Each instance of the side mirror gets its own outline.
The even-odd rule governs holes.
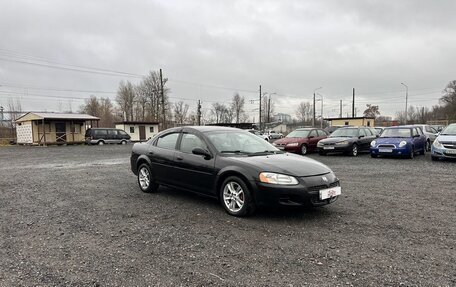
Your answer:
[[[204,149],[200,147],[197,147],[192,150],[192,153],[196,155],[200,155],[204,157],[205,159],[209,159],[211,158],[211,154],[207,151]]]
[[[376,138],[379,138],[380,136],[380,134],[376,134]]]
[[[360,135],[358,138],[360,139],[364,137],[364,135]]]
[[[307,138],[311,139],[315,137],[314,136],[310,136]]]
[[[440,135],[440,132],[439,132],[434,135],[437,137]]]
[[[420,135],[416,134],[412,136],[415,138],[420,137]]]

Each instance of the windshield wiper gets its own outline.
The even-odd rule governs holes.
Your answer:
[[[238,150],[223,150],[225,151],[221,151],[221,153],[226,153],[241,154],[250,154],[249,152]]]
[[[278,150],[265,150],[263,151],[256,152],[249,154],[252,155],[256,155],[271,154],[280,154],[285,152]]]

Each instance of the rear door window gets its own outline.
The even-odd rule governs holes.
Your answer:
[[[316,131],[318,132],[318,134],[319,137],[323,137],[327,136],[327,134],[324,130],[320,130]]]
[[[176,147],[177,140],[179,136],[179,133],[169,133],[171,134],[167,134],[157,139],[156,146],[160,148],[167,149],[175,149]]]
[[[309,135],[310,138],[310,136],[317,137],[317,131],[316,130],[312,130]]]
[[[111,138],[116,138],[117,136],[117,131],[115,130],[107,130],[108,137]]]
[[[359,129],[359,136],[366,136],[366,134],[364,130],[365,129]]]

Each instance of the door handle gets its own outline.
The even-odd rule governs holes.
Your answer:
[[[148,155],[152,156],[154,153],[153,152],[149,152]]]
[[[176,156],[176,159],[179,160],[183,160],[183,157],[181,156]]]

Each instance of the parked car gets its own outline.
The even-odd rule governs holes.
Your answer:
[[[137,178],[140,189],[145,192],[155,192],[160,185],[173,187],[210,196],[218,199],[229,214],[235,216],[245,216],[253,213],[257,206],[276,204],[287,206],[304,205],[310,204],[316,206],[326,205],[335,201],[341,193],[341,189],[338,178],[326,165],[309,158],[280,151],[271,144],[246,131],[227,127],[200,126],[198,127],[181,127],[165,130],[147,142],[137,143],[133,146],[131,157],[131,169]]]
[[[438,132],[440,132],[446,127],[443,125],[429,125],[432,127]]]
[[[431,150],[431,156],[432,160],[445,159],[456,159],[456,124],[451,124],[445,128],[438,136],[433,143]]]
[[[309,128],[300,128],[295,130],[290,133],[284,138],[278,140],[273,143],[278,149],[300,154],[304,155],[309,152],[317,150],[317,143],[328,136],[327,132],[321,129]]]
[[[130,142],[131,137],[124,130],[112,128],[90,128],[86,130],[85,136],[85,140],[87,144],[96,144],[100,145],[109,144],[126,144]]]
[[[345,128],[340,128],[335,131],[326,139],[320,140],[317,145],[318,150],[320,155],[326,155],[327,153],[340,152],[353,156],[357,156],[360,151],[369,151],[371,141],[375,139],[377,135],[376,131],[372,128],[366,127],[343,127]]]
[[[379,136],[383,131],[385,128],[386,127],[374,127],[374,128],[376,131]]]
[[[349,127],[347,126],[339,126],[335,125],[333,126],[329,126],[324,129],[324,130],[330,134],[334,132],[336,130],[343,127]]]
[[[260,132],[256,130],[249,130],[249,132],[267,141],[269,141],[269,136],[267,134],[263,134]]]
[[[438,132],[436,129],[429,125],[425,124],[416,124],[412,126],[415,126],[420,127],[422,131],[426,137],[426,151],[430,151],[431,149],[431,145],[436,138],[437,138],[437,134]]]
[[[280,134],[272,130],[269,130],[269,131],[264,134],[267,134],[269,137],[269,139],[279,139],[283,137],[283,136],[280,132]]]
[[[416,126],[400,126],[398,127],[391,127],[385,128],[381,135],[377,139],[372,141],[370,149],[371,157],[375,158],[379,156],[405,156],[412,159],[418,151],[421,155],[425,154],[427,140],[421,129]]]

